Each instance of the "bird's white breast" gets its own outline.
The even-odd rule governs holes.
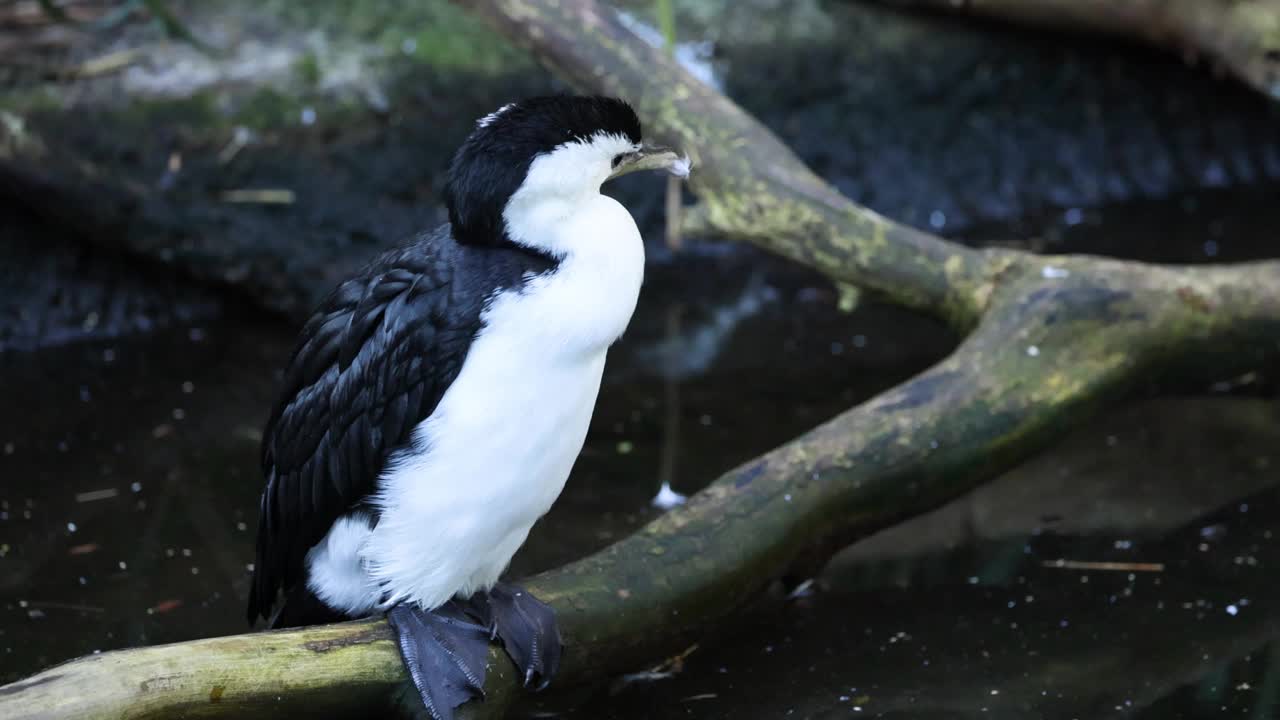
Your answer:
[[[623,207],[606,196],[598,197],[555,225],[560,245],[571,249],[555,270],[494,298],[485,313],[483,329],[474,341],[459,374],[431,416],[415,429],[417,451],[395,459],[382,479],[376,502],[382,515],[359,549],[365,572],[389,594],[388,602],[408,600],[433,608],[453,597],[492,587],[534,524],[558,497],[584,441],[600,384],[607,348],[623,332],[634,310],[643,272],[643,248],[634,221]],[[346,603],[353,613],[370,610],[378,599],[370,597],[368,603]],[[323,599],[347,597],[351,592],[324,592],[313,585]]]

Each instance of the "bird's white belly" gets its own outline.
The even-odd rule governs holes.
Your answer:
[[[371,531],[362,522],[339,523],[309,557],[312,589],[331,605],[361,615],[383,602],[414,601],[428,608],[493,586],[535,523],[548,510],[559,495],[584,442],[600,383],[605,357],[604,351],[571,363],[554,363],[539,370],[525,365],[516,382],[485,362],[485,346],[473,354],[434,414],[416,430],[422,453],[400,457],[385,475],[379,499],[381,518]]]
[[[426,453],[401,460],[385,477],[381,519],[362,553],[372,575],[391,593],[390,602],[411,599],[430,608],[440,604],[456,594],[465,596],[492,587],[538,518],[544,515],[558,496],[582,447],[597,394],[605,359],[603,351],[571,362],[531,363],[497,356],[495,347],[479,345],[435,414],[417,430]],[[506,373],[511,359],[519,366],[514,377]]]
[[[462,369],[431,416],[415,429],[414,450],[394,458],[382,477],[375,503],[380,515],[376,528],[359,532],[360,524],[340,522],[308,555],[309,587],[331,606],[358,615],[404,600],[432,609],[454,596],[491,588],[535,523],[558,497],[583,444],[600,385],[607,348],[623,331],[634,309],[643,265],[643,250],[633,224],[627,239],[630,260],[618,262],[618,247],[608,248],[614,264],[602,273],[600,258],[566,259],[554,273],[532,280],[523,291],[507,291],[495,300],[485,314],[485,327],[471,346]]]

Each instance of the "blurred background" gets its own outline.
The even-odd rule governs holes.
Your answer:
[[[0,684],[84,653],[242,632],[257,512],[259,436],[296,331],[320,295],[380,249],[445,219],[439,196],[448,157],[478,117],[519,96],[567,89],[532,59],[445,0],[222,0],[0,0]],[[950,506],[855,545],[785,600],[657,668],[525,708],[540,717],[1267,718],[1280,716],[1280,548],[1280,373],[1266,367],[1206,384],[1154,383],[1063,439],[1055,448]],[[862,0],[638,0],[607,3],[648,43],[673,38],[680,62],[759,118],[844,194],[882,214],[960,242],[1190,264],[1280,257],[1280,104],[1209,63],[1121,40],[928,13]],[[628,206],[647,235],[649,266],[636,318],[612,356],[587,444],[563,496],[514,561],[517,576],[562,564],[607,545],[663,512],[650,503],[664,482],[687,495],[726,471],[937,362],[959,341],[935,321],[871,302],[853,303],[824,277],[746,246],[688,237],[675,248],[664,239],[663,179],[631,176],[608,189]]]

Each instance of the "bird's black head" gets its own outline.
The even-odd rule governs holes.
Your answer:
[[[565,201],[586,193],[598,193],[601,183],[630,169],[669,167],[677,161],[674,153],[666,152],[656,161],[656,153],[643,147],[641,123],[633,108],[625,101],[611,97],[562,95],[528,98],[505,106],[479,120],[476,127],[453,157],[444,196],[453,232],[459,242],[481,245],[512,243],[504,214],[511,199],[519,193],[527,203],[545,199]]]

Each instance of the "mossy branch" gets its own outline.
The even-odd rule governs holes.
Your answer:
[[[1017,251],[973,251],[889,221],[845,199],[813,174],[781,142],[727,99],[694,81],[662,53],[645,46],[590,0],[488,0],[463,3],[582,88],[634,97],[651,128],[694,153],[698,163],[690,183],[701,204],[694,218],[705,229],[747,240],[878,293],[893,302],[941,315],[971,333],[954,353],[935,367],[721,477],[685,504],[594,556],[529,579],[528,588],[557,609],[568,646],[556,686],[572,685],[642,666],[705,634],[787,570],[813,571],[830,553],[852,540],[953,499],[1040,449],[1092,410],[1121,396],[1125,387],[1194,356],[1255,365],[1280,354],[1280,261],[1200,268],[1157,266],[1078,256],[1040,257]],[[286,709],[358,714],[402,685],[404,674],[384,621],[370,621],[119,651],[75,660],[0,690],[0,717],[134,718],[188,716],[278,716]],[[467,706],[472,715],[497,717],[520,695],[509,662],[496,650],[491,655],[486,702]]]

